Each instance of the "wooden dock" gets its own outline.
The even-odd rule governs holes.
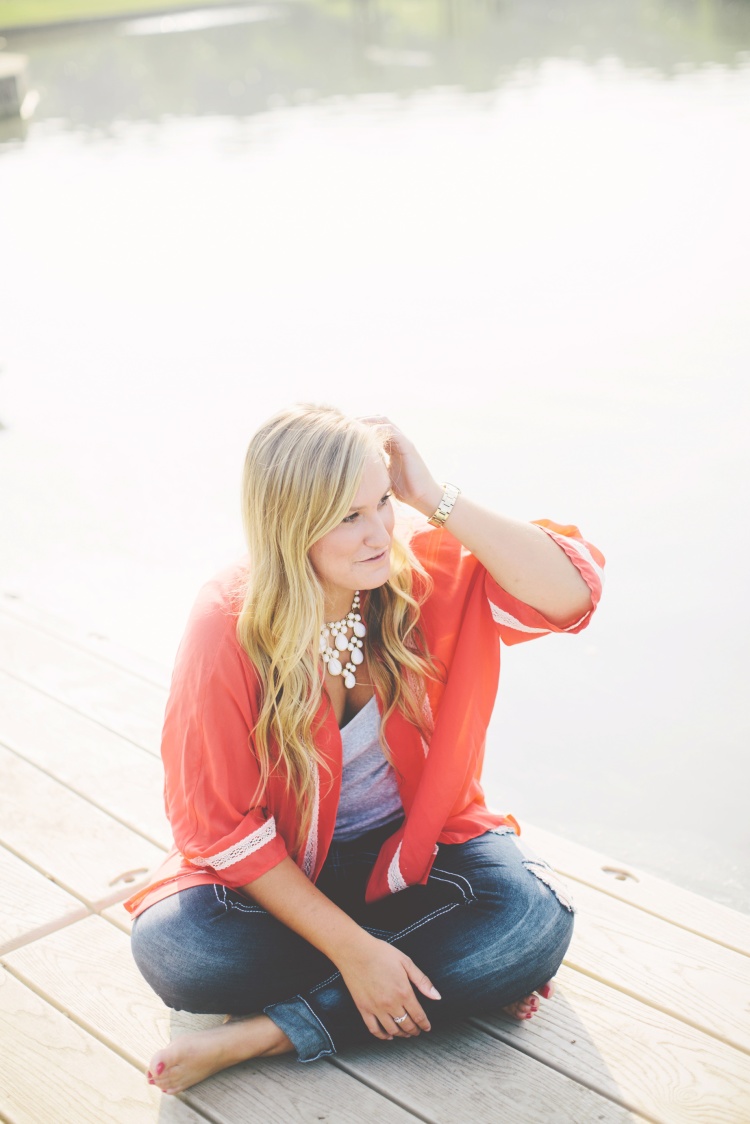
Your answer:
[[[7,598],[0,607],[0,1118],[10,1124],[128,1124],[262,1121],[266,1124],[407,1124],[418,1120],[438,1124],[577,1124],[640,1121],[686,1124],[747,1124],[750,1117],[750,918],[541,831],[526,829],[529,841],[570,879],[578,909],[576,933],[554,997],[532,1021],[518,1024],[503,1016],[476,1018],[411,1042],[379,1043],[304,1067],[289,1057],[250,1062],[212,1078],[178,1098],[165,1097],[146,1083],[142,1072],[153,1051],[173,1034],[218,1020],[170,1013],[148,989],[131,961],[123,901],[169,846],[170,834],[162,809],[158,741],[166,688],[157,670],[98,641],[58,627]]]

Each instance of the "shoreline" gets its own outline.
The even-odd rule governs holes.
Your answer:
[[[66,30],[77,26],[102,25],[140,18],[153,18],[203,10],[208,8],[241,9],[253,6],[240,0],[203,0],[191,3],[180,0],[134,0],[123,5],[113,0],[89,0],[89,3],[61,3],[57,5],[59,14],[52,18],[40,12],[37,18],[30,21],[27,16],[24,22],[8,22],[7,10],[0,17],[0,37],[46,31]],[[109,2],[111,11],[101,12],[103,4]],[[17,4],[18,9],[28,8],[28,4]]]

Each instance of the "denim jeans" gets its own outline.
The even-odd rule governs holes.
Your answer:
[[[417,995],[433,1027],[462,1016],[496,1010],[531,993],[556,974],[572,936],[573,916],[565,885],[546,863],[526,851],[509,828],[487,833],[463,844],[441,845],[428,881],[368,906],[363,899],[366,883],[381,843],[395,829],[393,823],[346,843],[333,844],[316,885],[373,935],[397,946],[432,980],[442,997],[440,1001]],[[144,978],[169,1007],[195,1013],[247,1014],[264,1011],[289,1038],[303,1063],[334,1053],[350,1045],[373,1040],[334,963],[247,897],[218,884],[188,888],[155,904],[135,920],[132,938],[133,955]]]

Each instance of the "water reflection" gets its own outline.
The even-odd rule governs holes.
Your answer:
[[[42,100],[32,123],[4,122],[0,184],[2,401],[0,559],[4,585],[42,610],[80,621],[168,665],[196,587],[237,547],[236,477],[249,430],[275,407],[300,399],[330,399],[355,414],[391,409],[433,465],[487,503],[519,515],[576,518],[610,556],[612,578],[600,621],[576,644],[516,650],[508,661],[487,770],[500,807],[719,898],[750,909],[747,881],[747,601],[742,484],[748,477],[747,199],[750,6],[717,2],[416,0],[290,4],[272,1],[236,8],[230,25],[216,8],[168,23],[139,20],[9,37],[9,48],[25,52]]]
[[[337,4],[320,2],[252,5],[116,23],[110,22],[22,35],[8,34],[9,47],[31,55],[30,80],[43,93],[36,119],[65,118],[73,128],[107,128],[113,120],[154,120],[177,116],[253,115],[280,106],[370,93],[393,92],[404,95],[438,86],[477,92],[497,89],[520,69],[528,72],[550,57],[592,63],[614,56],[630,67],[646,68],[666,76],[714,62],[730,68],[741,64],[750,45],[750,5],[719,0],[669,0],[603,4],[598,0],[526,0],[516,3],[500,0],[345,0]]]

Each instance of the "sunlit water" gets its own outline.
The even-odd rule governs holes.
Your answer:
[[[277,406],[301,399],[331,401],[349,412],[387,412],[414,438],[439,477],[509,514],[577,522],[609,557],[609,585],[598,618],[581,637],[546,640],[507,652],[485,774],[495,805],[731,904],[748,909],[748,467],[750,108],[750,14],[746,5],[710,3],[425,3],[272,5],[92,27],[9,38],[9,49],[24,51],[41,102],[29,126],[4,123],[0,132],[0,477],[2,590],[148,655],[167,669],[197,585],[241,549],[237,493],[243,449],[255,425]]]

